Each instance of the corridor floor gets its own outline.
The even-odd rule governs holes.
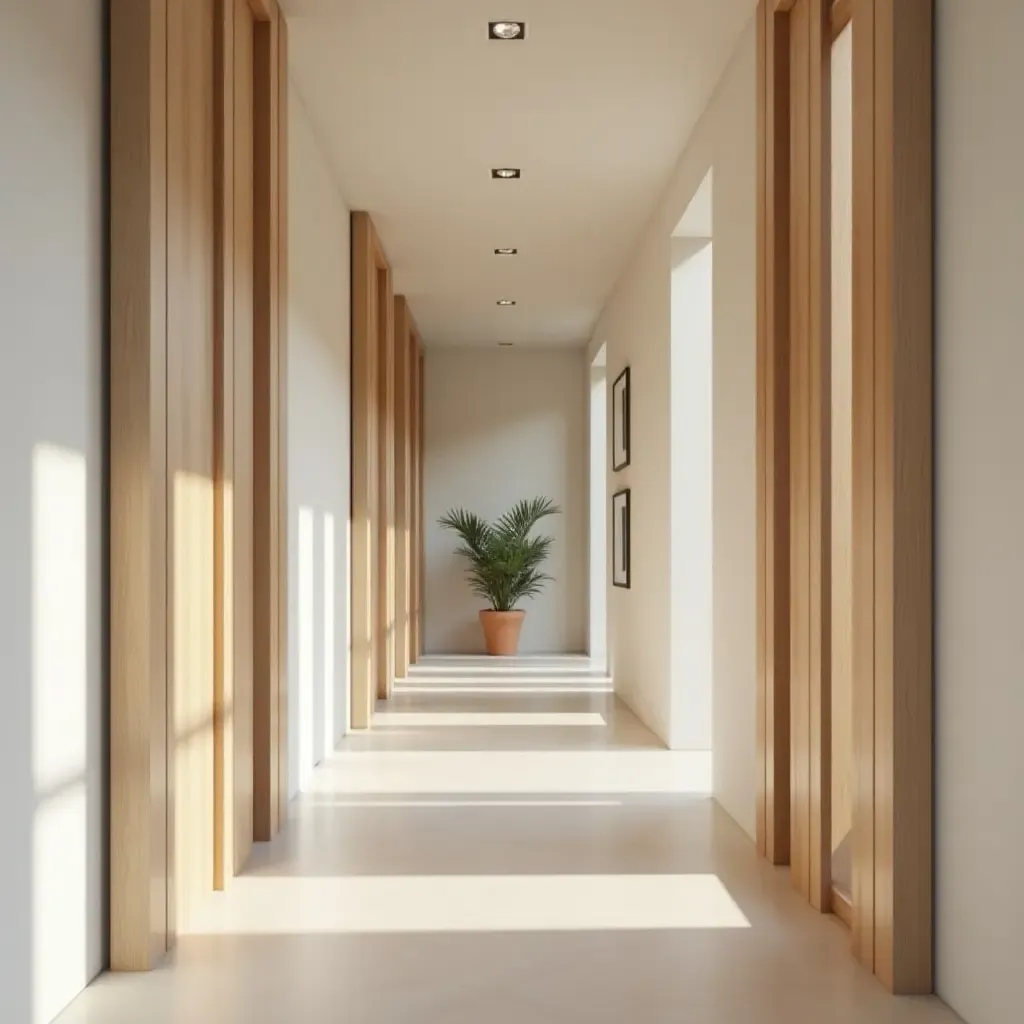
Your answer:
[[[562,659],[495,665],[461,659],[426,662],[379,713],[372,733],[355,736],[313,775],[279,840],[256,850],[248,874],[210,905],[168,966],[149,975],[103,977],[60,1018],[61,1024],[664,1024],[951,1024],[959,1019],[935,1000],[893,1000],[851,959],[843,926],[813,912],[791,891],[786,874],[757,861],[750,838],[708,798],[710,764],[702,755],[668,753],[585,663]]]

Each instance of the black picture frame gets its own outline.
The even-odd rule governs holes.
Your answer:
[[[629,466],[631,458],[631,440],[630,436],[631,404],[630,369],[628,365],[616,379],[612,387],[612,430],[611,434],[612,466],[613,471],[617,472]],[[621,436],[621,451],[619,442]]]
[[[625,488],[612,495],[612,585],[622,589],[631,589],[631,489]]]

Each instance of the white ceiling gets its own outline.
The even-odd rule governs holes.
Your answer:
[[[395,274],[396,291],[407,296],[426,343],[434,345],[576,345],[588,342],[594,324],[752,12],[754,0],[283,0],[289,20],[292,77],[332,163],[348,204],[372,213]],[[488,41],[487,21],[501,19],[527,21],[525,42]],[[521,166],[521,181],[492,181],[491,167]],[[494,257],[498,246],[519,247],[517,257]],[[515,308],[498,308],[496,299],[515,298]]]

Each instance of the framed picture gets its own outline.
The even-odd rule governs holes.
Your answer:
[[[631,494],[628,488],[614,494],[612,500],[612,523],[613,551],[612,582],[614,586],[629,589],[631,585],[630,565],[631,555],[630,530],[630,508]]]
[[[612,392],[612,465],[613,471],[618,471],[630,465],[630,370],[627,366],[614,382]]]

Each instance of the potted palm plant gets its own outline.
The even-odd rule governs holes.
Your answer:
[[[557,514],[561,511],[550,499],[539,497],[520,501],[494,523],[489,523],[476,514],[460,508],[451,509],[439,521],[439,525],[456,533],[462,542],[456,553],[468,560],[467,575],[471,589],[489,603],[489,607],[479,613],[488,654],[498,656],[513,656],[517,653],[520,634],[526,612],[518,606],[523,599],[536,597],[552,578],[540,570],[548,555],[554,538],[543,536],[531,536],[532,530],[543,518]]]

